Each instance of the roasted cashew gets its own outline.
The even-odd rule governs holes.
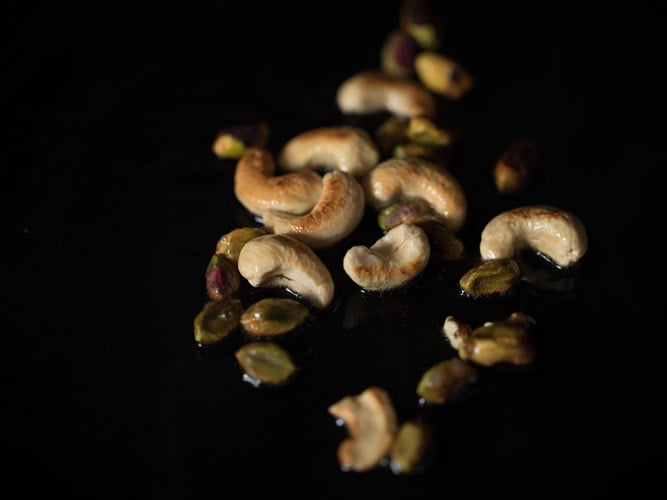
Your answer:
[[[546,257],[558,267],[565,268],[573,266],[585,255],[588,247],[588,239],[584,225],[577,216],[567,211],[548,205],[535,205],[515,208],[502,213],[491,219],[484,228],[481,235],[480,252],[482,259],[506,258],[513,257],[523,250],[529,248]]]
[[[275,175],[276,169],[276,164],[269,150],[259,147],[249,147],[237,162],[234,179],[234,191],[238,200],[248,211],[261,218],[267,210],[271,209],[298,215],[306,213],[312,209],[319,199],[322,187],[322,179],[318,173],[310,169],[283,175]]]
[[[337,456],[342,469],[360,472],[369,470],[376,466],[390,451],[395,441],[398,428],[398,418],[392,402],[387,392],[379,387],[369,387],[357,396],[346,396],[329,406],[328,410],[331,415],[341,420],[347,427],[350,437],[339,445]]]
[[[278,157],[278,167],[285,171],[295,171],[305,167],[317,170],[335,169],[344,171],[358,177],[364,174],[379,162],[380,154],[378,148],[368,133],[362,128],[350,126],[333,126],[317,128],[303,132],[289,140],[282,149]]]
[[[267,230],[277,234],[287,234],[315,249],[331,246],[351,234],[361,221],[365,210],[365,199],[363,189],[358,181],[352,175],[342,171],[335,170],[326,173],[323,177],[321,197],[310,212],[301,216],[294,216],[271,210],[264,212],[264,223]]]
[[[427,265],[430,257],[430,246],[428,236],[418,225],[404,223],[396,226],[379,239],[369,248],[362,245],[351,247],[346,253],[343,260],[344,270],[351,279],[361,287],[367,290],[388,290],[400,287],[419,275]]]
[[[428,202],[434,214],[454,232],[458,231],[464,223],[467,215],[468,205],[467,199],[460,183],[449,171],[428,160],[413,157],[404,159],[390,158],[380,163],[365,175],[362,181],[367,203],[378,211],[392,204],[418,199],[422,199]]]
[[[241,275],[254,287],[283,287],[302,297],[316,307],[322,309],[330,305],[334,294],[334,282],[328,269],[312,249],[305,244],[287,235],[267,234],[250,240],[242,247],[238,257],[238,268]]]
[[[422,116],[435,116],[437,109],[437,103],[433,95],[421,84],[411,79],[380,72],[367,71],[354,75],[346,80],[337,88],[337,103],[340,110],[347,114],[371,114],[386,111],[394,115],[407,117]]]

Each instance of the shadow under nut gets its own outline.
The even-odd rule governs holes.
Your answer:
[[[234,178],[234,191],[238,200],[247,210],[256,215],[262,217],[267,210],[279,210],[283,212],[300,215],[308,212],[314,207],[320,197],[322,186],[321,176],[315,171],[308,169],[283,175],[276,175],[276,164],[271,154],[266,148],[252,147],[247,150],[237,163]]]
[[[578,217],[570,212],[548,205],[535,205],[515,208],[497,215],[488,222],[482,231],[480,245],[480,252],[482,259],[507,258],[515,256],[524,249],[531,249],[543,255],[561,268],[571,267],[584,256],[588,248],[588,239],[584,225]]]
[[[340,170],[360,177],[378,163],[380,156],[379,150],[370,135],[363,129],[351,126],[334,126],[332,127],[322,127],[306,131],[290,139],[283,147],[278,158],[278,167],[284,171],[296,171],[302,168],[310,168],[315,170],[332,169]]]
[[[404,117],[427,116],[435,116],[437,109],[437,103],[433,95],[421,84],[408,78],[377,72],[370,71],[357,74],[344,81],[338,88],[336,97],[338,106],[343,113],[352,114],[371,114],[386,111],[394,115]]]
[[[362,180],[366,198],[368,204],[378,211],[392,204],[410,201],[416,199],[422,199],[428,203],[436,217],[446,224],[451,231],[456,232],[460,230],[466,220],[468,209],[468,201],[461,185],[458,181],[450,172],[427,160],[416,158],[408,158],[404,159],[392,158],[380,163],[367,174]]]
[[[421,228],[413,224],[402,223],[390,230],[370,247],[359,245],[351,247],[346,253],[343,260],[343,268],[347,275],[358,285],[364,289],[377,291],[394,289],[404,285],[416,277],[425,269],[430,257],[430,246],[428,236]]]
[[[241,275],[254,287],[279,287],[288,289],[302,297],[315,307],[322,309],[329,306],[334,296],[334,282],[329,270],[312,249],[305,244],[287,235],[267,234],[248,241],[242,248],[238,257],[238,268]]]
[[[322,182],[322,195],[310,212],[302,216],[293,216],[270,210],[264,214],[264,225],[267,230],[277,234],[287,234],[303,242],[312,248],[324,248],[334,244],[351,234],[361,221],[365,210],[365,196],[360,183],[351,175],[342,171],[335,170],[324,174]]]

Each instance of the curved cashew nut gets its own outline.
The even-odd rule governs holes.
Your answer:
[[[323,177],[322,184],[322,195],[316,204],[310,212],[301,216],[294,216],[271,210],[264,213],[264,223],[267,230],[277,234],[287,234],[303,242],[312,248],[321,248],[330,246],[340,241],[351,233],[362,220],[365,209],[365,199],[363,189],[358,181],[351,175],[345,172],[335,170],[326,173]]]
[[[329,406],[328,410],[331,415],[343,421],[351,437],[340,444],[337,453],[338,459],[343,469],[361,472],[369,470],[378,464],[389,452],[396,438],[398,417],[388,393],[380,387],[369,387],[356,396],[346,396]]]
[[[303,214],[312,209],[320,197],[322,182],[321,176],[315,171],[308,169],[284,175],[274,175],[276,171],[276,164],[271,154],[267,149],[259,147],[249,147],[237,162],[234,179],[234,191],[237,198],[246,209],[261,218],[267,210],[271,209],[296,214]]]
[[[483,260],[497,258],[512,257],[526,248],[530,248],[551,260],[555,265],[563,268],[573,266],[587,252],[588,240],[584,225],[578,217],[567,211],[548,205],[536,205],[515,208],[497,215],[487,223],[482,232],[480,246],[480,253]]]
[[[297,294],[310,302],[316,307],[322,309],[330,305],[334,294],[334,282],[328,269],[309,246],[287,235],[267,234],[250,240],[242,247],[238,257],[238,268],[241,275],[254,287],[283,287]]]
[[[461,228],[465,221],[468,209],[467,199],[460,183],[449,171],[425,159],[413,157],[404,159],[390,158],[380,163],[367,174],[362,180],[367,202],[378,211],[392,204],[417,199],[422,199],[428,202],[436,217],[446,224],[451,231],[456,232]]]
[[[337,103],[339,108],[343,113],[356,114],[369,114],[387,111],[392,114],[405,117],[424,116],[435,116],[437,109],[437,103],[433,95],[421,84],[408,78],[380,72],[368,71],[354,75],[346,80],[337,88]]]
[[[387,290],[399,287],[416,277],[426,266],[430,257],[430,246],[428,236],[418,225],[402,223],[388,231],[369,248],[362,245],[355,246],[349,249],[344,256],[343,263],[344,270],[353,281],[366,290]]]
[[[356,176],[361,176],[378,163],[380,156],[378,148],[368,133],[359,127],[347,126],[333,126],[331,127],[322,127],[306,131],[292,138],[285,144],[278,157],[279,168],[285,171],[294,171],[305,167],[317,170],[326,169],[338,169]]]

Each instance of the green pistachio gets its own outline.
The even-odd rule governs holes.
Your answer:
[[[235,356],[239,364],[244,371],[246,380],[256,385],[263,383],[273,385],[281,384],[287,382],[295,373],[297,369],[289,352],[279,345],[272,342],[251,342],[241,347],[235,352]]]
[[[531,335],[531,329],[534,323],[531,318],[521,313],[509,316],[505,321],[488,322],[472,331],[470,337],[464,340],[458,350],[459,355],[462,359],[471,361],[484,366],[489,366],[501,363],[517,365],[526,365],[532,363],[536,356],[535,345]]]
[[[217,243],[215,253],[223,255],[235,263],[238,261],[238,256],[242,248],[247,242],[256,237],[266,234],[267,231],[263,228],[259,227],[240,227],[242,228],[237,228],[223,235]]]
[[[378,214],[377,220],[379,226],[383,231],[387,231],[402,223],[414,223],[418,220],[423,220],[426,216],[430,216],[431,212],[431,208],[427,201],[420,198],[416,198],[408,201],[396,203],[388,206],[381,210]]]
[[[248,146],[258,146],[262,147],[267,144],[270,131],[267,123],[263,121],[253,121],[250,122],[234,124],[219,131],[213,143],[212,148],[213,152],[217,157],[222,158],[238,159],[242,156]]]
[[[420,116],[411,118],[406,131],[406,135],[409,140],[414,143],[426,146],[435,146],[444,147],[450,145],[454,139],[454,135],[451,131],[439,127],[429,118]]]
[[[409,124],[409,117],[391,116],[381,123],[376,130],[376,141],[380,150],[383,155],[388,156],[393,155],[396,147],[401,144],[407,142],[407,131]]]
[[[464,249],[464,242],[443,222],[434,217],[422,217],[421,219],[417,219],[414,223],[423,229],[429,238],[433,255],[445,261],[452,261],[458,259],[463,255]]]
[[[388,35],[383,44],[381,50],[381,69],[386,73],[401,76],[410,76],[414,71],[414,59],[419,47],[415,39],[407,32],[400,30],[394,30]]]
[[[433,430],[429,425],[413,420],[405,422],[400,426],[394,443],[390,452],[390,468],[394,474],[410,474],[421,471],[424,467],[431,451]]]
[[[227,298],[206,303],[202,309],[197,315],[194,320],[194,340],[200,345],[210,345],[218,342],[229,335],[238,328],[239,323],[243,308],[241,301],[235,298]]]
[[[284,334],[293,331],[298,327],[303,324],[309,315],[309,309],[299,301],[289,298],[264,298],[248,307],[241,316],[241,325],[245,331],[253,335],[260,336],[275,336]]]
[[[437,363],[427,370],[422,376],[417,387],[417,393],[420,397],[422,402],[432,404],[443,404],[460,399],[478,380],[478,374],[476,369],[470,364],[459,358],[452,358]]]
[[[486,296],[496,294],[505,294],[517,285],[521,279],[521,270],[517,262],[512,258],[499,258],[487,260],[465,272],[463,276],[459,279],[459,284],[462,291],[471,296]]]
[[[206,289],[208,295],[211,300],[218,300],[236,295],[240,288],[241,281],[241,277],[236,263],[221,254],[214,254],[209,261],[205,274]]]

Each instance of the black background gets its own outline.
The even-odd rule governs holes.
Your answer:
[[[335,107],[335,90],[342,80],[360,70],[378,67],[381,42],[398,24],[399,2],[251,2],[173,3],[149,9],[123,8],[112,2],[93,2],[76,7],[44,2],[8,2],[2,16],[1,113],[5,124],[0,159],[0,300],[3,484],[26,493],[41,491],[70,498],[199,498],[203,495],[306,494],[320,499],[345,494],[459,498],[484,494],[594,498],[612,492],[648,492],[667,472],[664,397],[664,259],[662,249],[664,182],[664,11],[646,2],[612,2],[602,8],[583,3],[432,3],[442,22],[443,51],[461,61],[476,78],[475,90],[461,102],[441,104],[461,136],[452,164],[470,199],[471,213],[463,235],[472,259],[485,221],[502,210],[525,203],[549,202],[578,214],[588,229],[590,248],[567,293],[524,288],[508,302],[469,303],[451,291],[467,262],[444,269],[432,267],[417,286],[397,296],[381,298],[359,294],[336,266],[343,248],[322,252],[337,279],[337,307],[320,317],[311,332],[287,341],[304,368],[297,384],[277,391],[257,389],[244,382],[232,356],[234,343],[204,354],[192,342],[192,320],[206,300],[203,273],[219,236],[249,221],[232,195],[233,164],[216,159],[209,148],[218,130],[243,119],[262,118],[270,123],[273,152],[298,131],[348,121]],[[539,362],[528,370],[486,370],[478,391],[468,400],[446,408],[418,408],[414,383],[430,364],[451,354],[437,330],[451,311],[476,323],[503,314],[520,307],[538,320]],[[330,403],[375,383],[389,389],[402,420],[420,415],[435,426],[437,455],[430,469],[416,476],[398,477],[384,466],[363,475],[339,471],[334,452],[345,433],[325,410]],[[518,136],[531,136],[540,146],[540,173],[532,189],[518,197],[499,197],[493,189],[489,169],[502,149]],[[348,243],[375,238],[368,220]]]

